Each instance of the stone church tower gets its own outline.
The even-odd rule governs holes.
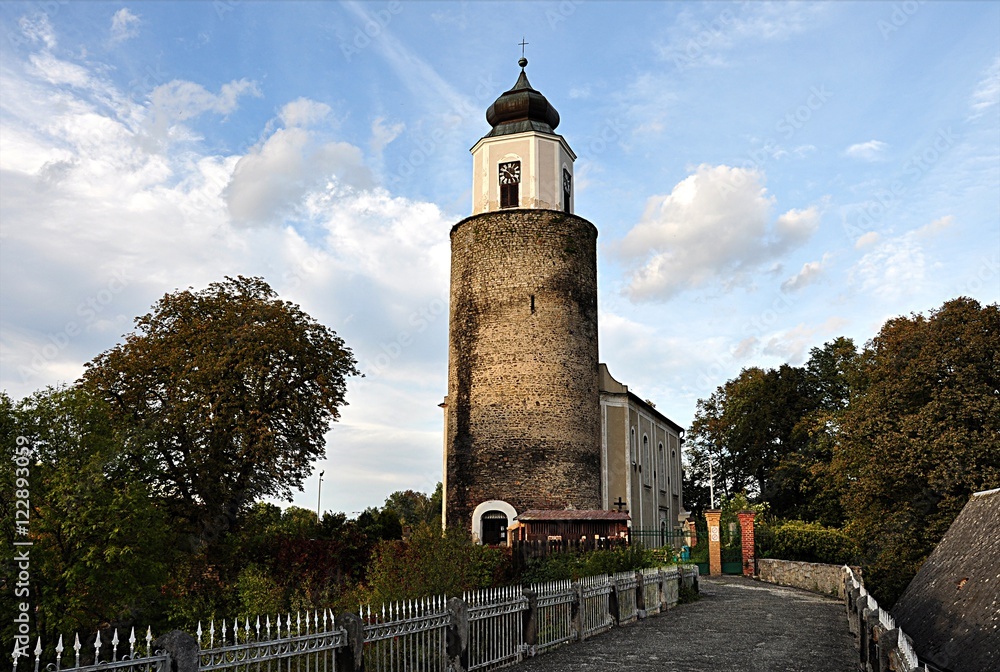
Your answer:
[[[444,524],[464,526],[485,543],[495,543],[516,515],[530,509],[602,509],[601,415],[598,366],[596,226],[573,213],[573,152],[564,138],[555,132],[560,116],[545,97],[530,86],[524,70],[528,60],[521,58],[518,82],[495,101],[485,113],[492,130],[473,146],[473,214],[452,227],[448,392],[445,402]]]

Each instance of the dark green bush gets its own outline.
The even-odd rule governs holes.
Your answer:
[[[825,527],[817,523],[808,523],[801,521],[785,521],[771,527],[762,527],[754,531],[758,557],[832,564],[853,564],[857,562],[859,550],[856,543],[841,530]]]
[[[613,573],[651,567],[655,564],[653,551],[640,545],[633,545],[613,550],[598,550],[581,553],[558,553],[545,558],[538,558],[529,560],[517,581],[523,585],[558,580],[576,580],[582,577]]]

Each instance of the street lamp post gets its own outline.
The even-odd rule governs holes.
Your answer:
[[[321,516],[320,512],[321,504],[321,492],[323,477],[326,471],[321,471],[319,477],[318,497],[317,506],[317,520],[319,521]]]

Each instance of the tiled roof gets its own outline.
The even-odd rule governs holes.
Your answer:
[[[583,521],[599,520],[616,521],[627,521],[631,518],[627,513],[615,511],[601,510],[574,510],[532,510],[526,511],[515,517],[517,521],[551,521],[560,520]]]
[[[974,494],[891,610],[897,624],[911,638],[919,655],[938,667],[951,672],[981,672],[1000,669],[1000,538],[1000,489]]]

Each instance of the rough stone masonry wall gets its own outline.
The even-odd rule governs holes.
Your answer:
[[[784,586],[795,587],[844,599],[844,573],[843,566],[837,565],[773,559],[757,559],[758,576],[760,580]],[[856,572],[860,575],[860,569],[854,568]]]
[[[452,228],[447,450],[447,524],[469,526],[473,509],[481,502],[494,499],[506,501],[519,512],[529,509],[600,508],[600,425],[598,375],[596,228],[585,219],[556,211],[515,209],[474,215]]]

